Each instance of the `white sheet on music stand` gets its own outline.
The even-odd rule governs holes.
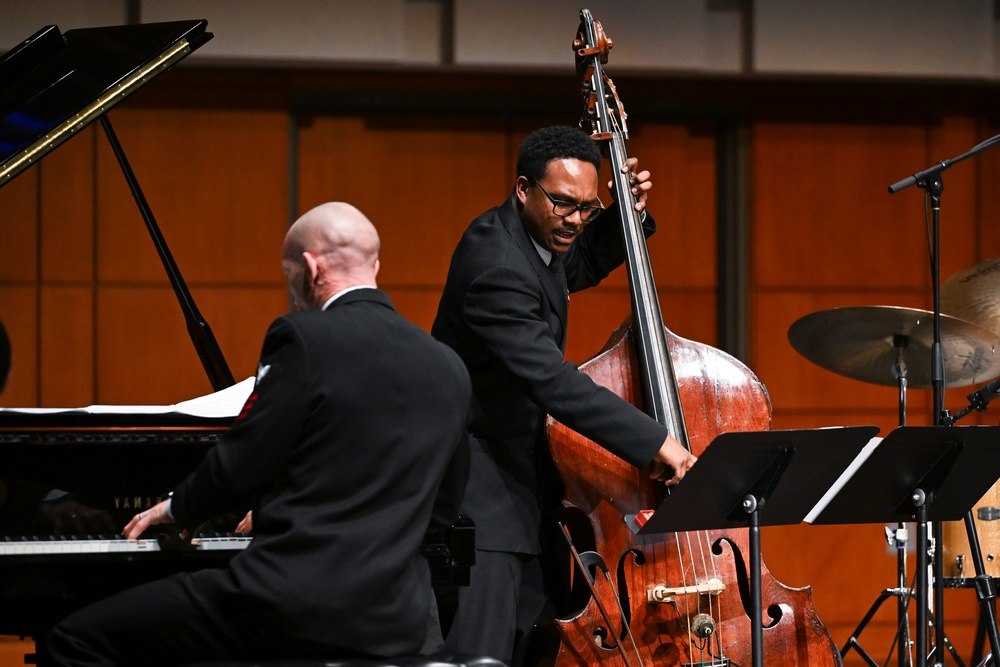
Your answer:
[[[873,437],[864,447],[858,455],[844,471],[837,480],[827,491],[805,517],[803,521],[810,524],[827,506],[846,484],[882,441],[883,437]]]

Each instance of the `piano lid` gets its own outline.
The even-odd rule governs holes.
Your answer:
[[[56,26],[46,26],[0,58],[0,187],[148,82],[212,38],[205,20],[184,21],[78,29],[61,34]]]

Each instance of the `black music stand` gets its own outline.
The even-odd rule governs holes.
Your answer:
[[[800,523],[879,430],[874,426],[722,433],[707,447],[681,483],[674,488],[639,532],[643,534],[750,527],[750,554],[749,575],[751,600],[743,602],[752,627],[752,663],[754,667],[763,666],[763,637],[760,538],[760,525],[783,525]],[[769,609],[773,624],[780,619],[780,611]]]
[[[1000,426],[943,426],[919,427],[903,426],[890,433],[845,483],[825,507],[819,508],[807,520],[813,524],[890,523],[909,520],[917,522],[917,571],[916,596],[918,601],[917,618],[917,667],[924,667],[927,661],[928,581],[928,522],[961,520],[998,479],[996,463],[1000,458]],[[993,652],[997,655],[995,615],[991,615],[993,630],[990,636]],[[992,601],[981,600],[983,607],[992,611]]]

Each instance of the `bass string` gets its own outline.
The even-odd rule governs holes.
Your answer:
[[[692,651],[691,660],[695,660],[694,649],[703,652],[714,643],[719,647],[721,654],[722,636],[721,601],[717,602],[716,597],[711,588],[706,588],[704,594],[699,590],[699,586],[710,586],[716,581],[721,581],[714,559],[711,554],[710,538],[707,531],[690,531],[683,533],[675,533],[674,538],[678,546],[678,560],[682,564],[682,585],[685,590],[695,591],[684,595],[685,621],[687,626],[688,644]],[[706,638],[696,637],[693,630],[693,618],[700,614],[706,614],[711,617],[715,624],[715,628],[711,636]],[[697,601],[692,611],[691,604],[692,595]],[[682,542],[687,544],[686,555],[681,547]],[[686,562],[688,567],[683,567]]]
[[[676,533],[674,537],[682,577],[681,586],[684,590],[695,590],[693,594],[697,601],[693,613],[691,609],[691,594],[685,594],[683,606],[691,661],[695,659],[693,652],[696,646],[701,653],[713,643],[723,647],[721,612],[721,600],[716,604],[716,596],[710,593],[704,595],[698,592],[699,583],[707,585],[713,580],[720,581],[715,561],[711,556],[711,547],[707,531],[694,531],[683,533]],[[612,167],[619,171],[628,159],[625,149],[622,130],[617,115],[609,112],[607,119],[613,130],[610,145]],[[695,638],[692,628],[693,616],[706,612],[715,621],[715,630],[710,638]],[[620,206],[631,204],[633,213],[636,199],[630,191],[618,193]],[[642,234],[641,223],[638,215],[632,215],[627,217],[632,223],[632,233],[641,238]],[[689,447],[686,433],[676,439]],[[687,543],[687,555],[681,545]],[[701,564],[700,572],[698,566],[699,559]],[[702,608],[703,603],[708,609]]]

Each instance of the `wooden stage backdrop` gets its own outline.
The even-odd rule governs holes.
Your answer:
[[[996,92],[979,87],[924,83],[688,80],[615,77],[631,115],[630,152],[654,175],[650,206],[661,227],[649,244],[667,326],[678,335],[718,345],[724,298],[720,249],[731,229],[719,225],[720,207],[745,209],[747,301],[736,313],[746,330],[746,361],[770,390],[775,429],[874,424],[885,434],[897,425],[897,390],[841,377],[798,355],[788,342],[787,329],[802,316],[834,307],[878,304],[930,309],[932,305],[923,195],[916,187],[890,197],[886,186],[943,158],[954,157],[998,131]],[[290,307],[278,256],[289,221],[308,208],[331,199],[352,202],[369,215],[383,237],[380,283],[404,315],[429,330],[454,246],[469,220],[510,195],[518,143],[531,129],[550,123],[576,123],[575,81],[544,74],[526,77],[453,73],[228,71],[180,67],[112,111],[110,117],[191,292],[213,330],[237,379],[251,376],[267,324]],[[91,126],[0,191],[0,315],[13,340],[15,368],[2,402],[9,407],[172,403],[210,392],[165,275],[100,128]],[[764,559],[775,577],[789,586],[812,586],[814,604],[836,643],[842,644],[882,589],[896,585],[896,560],[879,525],[813,527],[802,525],[763,530]],[[1000,152],[988,152],[945,173],[941,239],[942,277],[999,253]],[[626,279],[620,270],[598,288],[571,297],[569,359],[582,362],[597,352],[629,311]],[[966,589],[946,591],[946,631],[967,661],[978,619],[973,591]],[[863,635],[862,644],[877,656],[887,651],[895,629],[895,606],[889,603]],[[909,424],[932,423],[930,389],[909,391]],[[747,196],[739,202],[727,201],[719,174],[739,173]],[[950,388],[945,406],[957,411],[970,387]],[[721,137],[734,127],[742,134],[736,150]],[[988,412],[963,423],[998,423]]]

